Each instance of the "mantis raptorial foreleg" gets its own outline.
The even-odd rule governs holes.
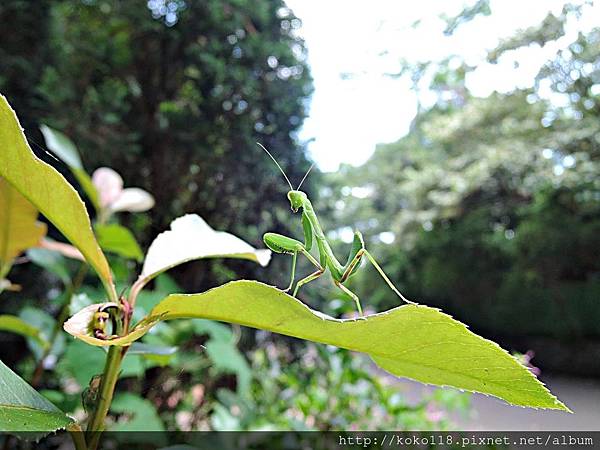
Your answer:
[[[317,271],[305,278],[299,281],[294,292],[294,297],[301,286],[323,274],[325,269],[311,254],[302,243],[294,239],[274,233],[266,233],[264,239],[267,246],[274,251],[292,255],[292,273],[289,286],[283,291],[287,292],[293,287],[295,276],[297,257],[300,252],[317,268]]]

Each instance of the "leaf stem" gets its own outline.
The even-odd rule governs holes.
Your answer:
[[[148,281],[147,279],[143,278],[140,276],[132,286],[128,297],[128,301],[132,310],[135,306],[135,303],[137,299],[137,297]]]
[[[99,388],[98,399],[94,412],[87,426],[87,438],[89,450],[96,450],[101,434],[104,428],[104,421],[108,412],[113,396],[116,383],[118,379],[120,366],[124,355],[123,349],[116,346],[111,346],[108,352],[101,383]]]

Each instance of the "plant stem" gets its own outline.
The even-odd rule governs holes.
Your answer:
[[[35,388],[40,383],[44,368],[44,360],[48,357],[61,330],[63,324],[69,315],[71,302],[73,295],[81,286],[87,273],[89,266],[85,263],[80,265],[79,269],[74,278],[67,287],[65,294],[65,300],[57,318],[49,342],[49,346],[44,352],[37,364],[34,370],[30,384]]]
[[[113,397],[115,388],[119,375],[121,363],[129,347],[123,347],[111,346],[108,351],[98,395],[98,399],[93,414],[88,423],[86,431],[87,450],[96,450],[104,427],[105,418],[108,413]],[[135,304],[135,300],[145,283],[135,283],[130,293],[131,309]],[[112,289],[106,289],[111,301],[116,303],[120,301],[113,286]],[[129,317],[125,317],[125,325],[121,335],[127,334],[129,330]],[[101,218],[101,223],[106,218]]]
[[[109,409],[113,396],[116,383],[118,379],[120,365],[124,355],[123,349],[116,346],[111,346],[108,352],[101,383],[100,385],[96,407],[87,427],[88,450],[96,450],[100,437],[101,433],[104,428],[104,421]]]
[[[67,430],[70,434],[76,450],[88,450],[82,429],[78,423],[74,423],[69,426]]]

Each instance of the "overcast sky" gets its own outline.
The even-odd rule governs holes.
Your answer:
[[[551,9],[557,15],[564,3],[560,0],[491,0],[492,16],[479,18],[460,27],[453,37],[444,37],[445,23],[438,17],[443,13],[454,15],[460,12],[465,4],[464,0],[421,0],[417,2],[402,2],[395,0],[287,0],[287,4],[303,22],[300,34],[306,41],[315,88],[309,114],[300,135],[301,140],[315,139],[308,147],[312,157],[323,171],[334,171],[340,163],[362,164],[369,158],[378,143],[393,142],[405,134],[416,110],[415,97],[407,80],[390,78],[384,74],[399,71],[399,57],[415,61],[440,60],[450,55],[460,55],[469,64],[481,64],[485,58],[487,50],[494,48],[500,38],[510,36],[517,30],[539,23]],[[488,96],[493,90],[504,91],[530,86],[541,65],[567,43],[575,40],[579,29],[588,29],[600,22],[600,9],[597,4],[585,16],[583,21],[568,27],[567,35],[557,43],[506,54],[497,65],[484,64],[467,78],[468,87],[475,95]],[[421,25],[415,30],[410,25],[421,19]],[[341,79],[344,73],[356,74],[348,79]]]

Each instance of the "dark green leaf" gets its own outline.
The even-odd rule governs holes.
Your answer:
[[[33,339],[43,348],[47,348],[49,345],[48,341],[42,336],[39,329],[33,326],[16,316],[10,315],[0,315],[0,331],[6,331],[22,335]]]
[[[42,248],[29,248],[26,253],[30,261],[55,275],[65,284],[70,283],[70,274],[66,263],[66,259],[58,252]]]
[[[72,340],[68,345],[64,355],[59,364],[61,370],[65,371],[76,379],[77,382],[82,388],[88,385],[92,377],[102,373],[106,354],[102,349],[96,347],[92,347],[80,341],[76,341]],[[122,364],[120,376],[124,378],[139,376],[143,374],[144,368],[140,360],[140,356],[127,354]]]
[[[40,344],[38,340],[28,337],[27,340],[28,345],[35,357],[37,361],[44,355],[46,350],[45,343],[49,342],[50,342],[56,322],[54,318],[47,313],[40,309],[31,307],[24,307],[19,314],[20,319],[39,330],[40,335],[45,342],[44,344]],[[53,343],[50,354],[57,356],[61,354],[64,350],[65,340],[65,333],[59,333]]]
[[[219,372],[229,373],[233,373],[237,376],[238,392],[242,395],[246,395],[249,393],[251,377],[251,370],[246,360],[242,354],[232,342],[228,342],[211,340],[206,343],[206,352],[214,364],[214,368]]]
[[[130,418],[127,422],[114,424],[110,429],[112,431],[164,431],[164,425],[151,402],[147,400],[130,393],[123,393],[116,395],[110,409],[113,412],[129,414]]]
[[[143,259],[143,253],[133,234],[126,228],[117,224],[103,225],[99,224],[94,227],[99,244],[102,249],[108,252],[112,252],[129,259],[134,259],[140,263]]]
[[[67,416],[35,390],[0,360],[0,430],[7,432],[40,432],[45,434],[68,427],[74,420]]]

